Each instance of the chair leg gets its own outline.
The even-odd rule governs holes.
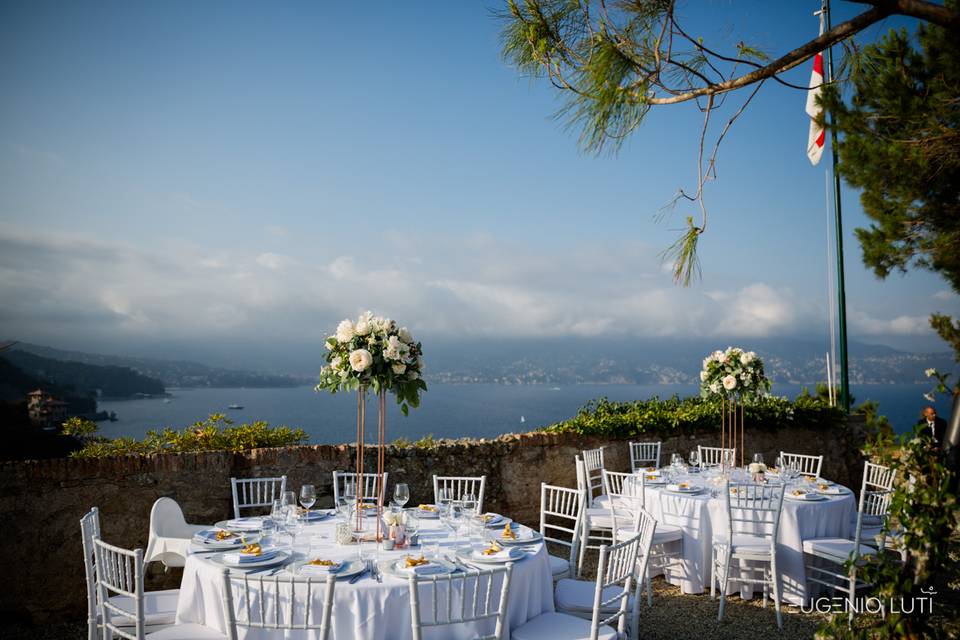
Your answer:
[[[576,577],[579,579],[582,575],[582,569],[588,542],[590,537],[590,528],[588,522],[583,529],[581,535],[581,542],[579,551],[579,555],[577,567],[577,573]]]
[[[633,640],[639,640],[639,632],[640,602],[642,586],[642,581],[638,579],[636,587],[633,608],[631,613],[630,636]],[[640,578],[639,573],[637,578]]]
[[[652,579],[650,565],[649,560],[648,562],[646,572],[646,587],[647,601],[648,607],[652,607]]]
[[[771,584],[773,592],[774,604],[778,628],[782,629],[781,601],[779,585],[779,575],[776,566],[776,554],[774,553],[771,559],[770,567],[771,575]]]
[[[851,569],[848,587],[849,587],[848,600],[848,624],[852,624],[854,616],[854,609],[856,589],[856,566]]]
[[[724,615],[729,579],[730,566],[732,558],[732,550],[725,551],[724,570],[720,579],[721,583],[720,603],[718,617],[718,622],[722,620]]]
[[[711,600],[716,599],[716,573],[717,559],[716,548],[712,546],[711,553],[711,561],[710,576],[711,586],[710,588]]]

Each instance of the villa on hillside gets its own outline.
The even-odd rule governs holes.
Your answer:
[[[46,429],[54,429],[67,419],[67,413],[68,403],[41,389],[37,389],[28,393],[28,412],[30,421],[36,426]]]

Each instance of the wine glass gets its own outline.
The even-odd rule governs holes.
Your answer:
[[[421,523],[419,515],[416,509],[412,509],[404,513],[404,527],[408,539],[413,539],[419,532]]]
[[[314,485],[310,484],[306,484],[301,487],[300,498],[300,503],[307,512],[305,517],[309,517],[309,511],[316,501],[316,494]]]
[[[408,485],[405,483],[399,483],[395,485],[394,498],[394,502],[402,509],[409,500],[410,495]]]
[[[689,463],[691,468],[699,468],[699,450],[691,450],[688,457]]]
[[[281,498],[273,501],[271,508],[270,517],[274,524],[274,527],[278,530],[282,527],[285,517],[284,506]]]
[[[476,495],[469,491],[468,493],[464,494],[461,501],[463,510],[463,515],[468,518],[472,518],[476,514],[478,503]]]
[[[753,456],[753,461],[754,463],[763,464],[764,462],[764,458],[762,453],[754,453]]]
[[[437,496],[438,506],[442,510],[445,506],[450,504],[453,498],[452,492],[448,489],[439,489],[437,492]]]
[[[449,501],[446,506],[441,511],[441,520],[445,527],[449,529],[453,535],[453,544],[455,548],[459,540],[458,532],[460,525],[460,521],[462,514],[461,510],[462,506],[454,501]]]

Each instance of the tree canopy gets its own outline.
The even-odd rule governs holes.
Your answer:
[[[877,43],[862,48],[850,81],[852,96],[844,103],[836,86],[825,92],[825,102],[841,135],[839,146],[841,174],[848,183],[861,190],[861,204],[871,223],[869,227],[855,230],[863,251],[863,262],[880,278],[912,268],[927,269],[943,276],[955,292],[960,292],[960,37],[937,25],[920,25],[914,39],[904,30],[891,30]],[[933,314],[930,324],[953,348],[960,362],[960,326],[948,316]],[[946,6],[953,8],[957,3],[951,0]]]
[[[561,115],[581,129],[580,145],[591,153],[616,147],[640,126],[652,107],[695,101],[705,115],[699,149],[697,189],[692,193],[679,192],[678,198],[700,203],[700,221],[688,217],[688,228],[667,255],[674,259],[675,279],[688,285],[697,269],[696,252],[697,240],[706,229],[707,213],[703,198],[703,186],[715,173],[716,147],[767,79],[806,90],[779,77],[832,44],[846,40],[868,27],[892,15],[912,16],[939,26],[956,36],[960,31],[960,13],[953,4],[943,5],[921,0],[859,0],[865,11],[774,58],[745,42],[708,44],[698,35],[684,28],[674,0],[508,0],[501,37],[504,57],[523,73],[546,78],[567,97]],[[708,151],[706,134],[711,115],[728,94],[740,90],[747,93]]]

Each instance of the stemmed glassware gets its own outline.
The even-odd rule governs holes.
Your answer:
[[[754,453],[753,456],[753,461],[754,463],[763,464],[764,462],[764,458],[762,453]]]
[[[462,506],[454,501],[451,500],[446,503],[445,507],[441,507],[441,522],[450,530],[454,537],[453,544],[455,548],[459,540],[458,532],[462,513]]]
[[[688,459],[691,470],[699,468],[699,450],[692,450],[689,454]]]
[[[314,485],[310,484],[306,484],[301,487],[300,498],[300,503],[306,511],[305,517],[309,517],[309,511],[316,501],[316,494]]]
[[[395,485],[394,497],[393,501],[402,509],[409,500],[410,495],[408,485],[405,483],[399,483]]]

